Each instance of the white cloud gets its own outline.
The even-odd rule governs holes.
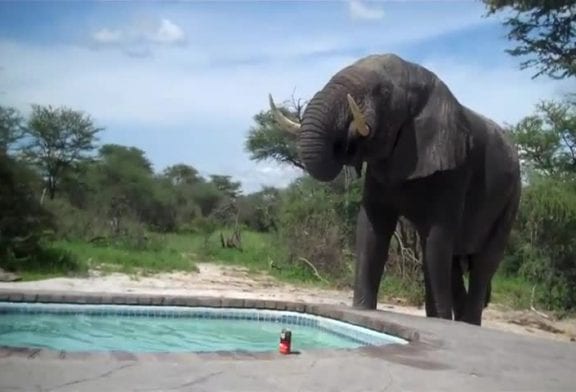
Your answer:
[[[347,26],[330,26],[312,33],[308,30],[279,25],[261,34],[261,26],[254,24],[251,29],[260,32],[258,43],[247,26],[244,31],[216,24],[207,17],[184,26],[195,39],[188,42],[184,29],[177,23],[179,15],[102,28],[91,34],[96,47],[117,49],[108,51],[95,51],[88,48],[56,45],[46,46],[0,41],[0,84],[5,94],[0,94],[0,103],[15,106],[26,111],[31,103],[65,105],[88,112],[106,129],[106,141],[137,146],[145,151],[158,170],[169,164],[185,162],[206,173],[228,174],[241,181],[247,191],[257,190],[261,184],[285,186],[301,171],[269,162],[253,163],[244,150],[244,141],[254,113],[267,108],[267,95],[271,92],[278,102],[288,98],[293,94],[307,100],[338,70],[358,59],[360,53],[403,52],[403,45],[487,22],[475,13],[434,7],[425,12],[398,15],[373,30]],[[444,80],[462,103],[499,122],[514,122],[532,111],[535,103],[556,93],[559,83],[543,80],[531,80],[528,72],[520,72],[514,66],[500,65],[488,68],[464,61],[438,57],[423,61]],[[153,59],[140,61],[124,56],[146,57],[158,46],[164,49]],[[332,53],[325,56],[307,57],[318,53]],[[369,45],[359,51],[359,45]]]
[[[284,186],[301,173],[297,170],[267,162],[257,163],[250,161],[244,149],[244,141],[254,113],[267,108],[267,95],[270,91],[278,101],[290,98],[296,87],[295,96],[309,99],[336,71],[358,59],[352,56],[320,58],[311,67],[309,62],[293,62],[288,66],[282,61],[215,67],[205,57],[194,58],[190,50],[182,53],[168,51],[153,61],[136,61],[116,52],[102,53],[79,47],[46,47],[0,42],[3,70],[0,74],[0,84],[9,94],[0,95],[0,104],[15,106],[28,112],[30,103],[65,105],[90,113],[99,125],[107,128],[105,141],[133,145],[145,150],[159,171],[166,165],[182,162],[188,163],[207,173],[229,174],[241,181],[246,191],[257,190],[262,184]],[[529,72],[520,72],[513,66],[503,65],[490,67],[444,58],[430,58],[422,63],[441,77],[462,103],[500,123],[513,123],[532,112],[538,100],[556,96],[565,84],[544,79],[532,80]]]
[[[366,5],[363,0],[349,0],[348,5],[350,14],[353,19],[366,20],[380,20],[384,18],[385,14],[383,9],[379,7]]]
[[[124,35],[122,31],[118,30],[112,30],[105,28],[100,30],[93,33],[92,37],[95,42],[102,44],[118,44],[124,42]]]
[[[303,170],[287,165],[280,165],[270,162],[262,162],[260,163],[247,165],[246,169],[239,170],[235,177],[239,182],[240,180],[246,193],[256,191],[260,189],[264,186],[272,184],[277,187],[283,188],[287,186],[295,179],[303,175]]]
[[[175,46],[185,44],[187,40],[186,35],[182,27],[168,19],[164,18],[158,22],[148,23],[136,23],[123,28],[113,29],[106,27],[100,29],[92,33],[90,38],[97,48],[121,48],[125,54],[135,57],[145,57],[151,54],[153,46]]]
[[[207,173],[229,174],[241,181],[246,191],[258,190],[261,185],[285,186],[296,176],[289,167],[275,165],[271,162],[258,163],[250,161],[244,149],[244,141],[254,114],[268,107],[267,94],[272,93],[279,101],[289,98],[295,89],[298,96],[308,97],[325,83],[329,76],[354,59],[341,57],[318,61],[313,72],[304,64],[288,67],[284,62],[224,67],[213,67],[201,57],[195,63],[190,53],[179,55],[175,52],[166,52],[174,56],[159,56],[153,61],[136,61],[116,52],[97,52],[81,47],[44,47],[15,44],[0,41],[0,51],[5,69],[0,75],[0,84],[11,94],[0,96],[0,103],[17,107],[27,114],[31,103],[64,105],[90,113],[98,125],[104,127],[103,141],[136,146],[144,150],[159,170],[168,165],[180,162],[188,163]]]
[[[163,44],[178,44],[182,43],[186,41],[186,36],[182,28],[171,21],[167,19],[162,19],[160,25],[157,30],[150,35],[150,41]]]

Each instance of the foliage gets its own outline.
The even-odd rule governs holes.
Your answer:
[[[238,182],[232,181],[230,176],[224,175],[210,175],[211,183],[215,186],[217,190],[227,197],[233,199],[239,197],[241,184]]]
[[[338,202],[338,196],[331,192],[325,184],[318,183],[309,177],[304,177],[295,181],[285,192],[280,209],[279,218],[279,234],[287,253],[287,259],[294,264],[306,263],[301,258],[306,259],[316,267],[319,272],[331,277],[341,277],[349,267],[347,263],[345,247],[346,238],[343,228],[342,218],[334,207]]]
[[[20,264],[28,262],[43,251],[42,240],[47,230],[53,227],[53,216],[41,206],[36,195],[31,190],[28,182],[29,174],[22,165],[6,155],[0,153],[0,212],[0,262],[2,267],[10,269],[20,269]]]
[[[72,165],[86,158],[86,153],[95,148],[96,135],[101,129],[95,127],[91,118],[82,112],[63,107],[59,108],[45,107],[37,105],[32,105],[32,113],[28,121],[28,125],[26,129],[26,142],[24,146],[24,150],[26,158],[39,168],[46,179],[48,193],[51,200],[55,197],[58,182],[63,171]]]
[[[279,163],[292,165],[304,170],[304,166],[298,156],[295,140],[295,136],[281,129],[274,120],[272,112],[269,110],[260,112],[252,118],[256,124],[249,129],[248,135],[245,144],[245,148],[250,155],[250,159],[257,161],[271,160]],[[281,105],[277,108],[285,115],[297,119],[301,118],[302,106],[298,100],[298,103],[293,103],[291,109]]]
[[[521,64],[522,69],[533,67],[538,70],[534,76],[535,77],[545,74],[555,78],[572,77],[576,75],[576,43],[575,34],[576,12],[574,1],[570,0],[483,0],[488,9],[488,15],[508,11],[513,15],[505,18],[504,25],[509,28],[508,38],[519,43],[516,47],[506,51],[513,56],[531,56]]]
[[[70,272],[83,273],[91,269],[142,273],[177,269],[195,271],[194,261],[216,261],[242,264],[255,271],[266,271],[285,280],[350,286],[353,272],[355,226],[362,193],[362,178],[345,169],[334,181],[322,184],[305,174],[285,189],[265,188],[251,194],[242,194],[240,183],[225,174],[202,177],[194,167],[180,163],[155,172],[144,151],[134,147],[109,144],[96,146],[95,137],[86,136],[84,145],[69,128],[60,127],[64,109],[37,108],[27,122],[30,128],[21,144],[18,138],[24,122],[15,110],[4,116],[4,148],[0,154],[0,258],[4,267],[22,272],[28,277]],[[576,211],[576,140],[574,102],[541,102],[535,113],[512,127],[512,133],[520,148],[526,182],[521,207],[504,262],[494,285],[495,299],[516,306],[526,306],[530,301],[531,286],[535,286],[538,305],[556,309],[575,309]],[[419,238],[409,223],[401,220],[392,241],[381,294],[386,300],[422,304],[423,292]],[[298,167],[295,138],[276,128],[268,111],[255,117],[255,125],[248,136],[247,146],[255,160],[269,159]],[[55,197],[40,203],[47,171],[43,164],[54,161],[59,170],[53,182],[59,186]],[[242,231],[242,250],[222,247],[217,232],[224,237]],[[29,165],[10,156],[17,144],[25,146]],[[302,106],[298,110],[281,109],[297,118]],[[90,118],[75,111],[78,123]],[[89,151],[97,147],[97,153],[88,159]],[[519,300],[510,300],[510,295],[518,296]],[[43,120],[34,124],[36,116]]]
[[[197,170],[189,165],[181,164],[177,164],[167,167],[163,172],[163,177],[167,178],[173,186],[182,186],[186,185],[191,186],[198,183],[203,182]]]
[[[551,309],[563,309],[572,310],[576,309],[576,240],[576,184],[572,184],[552,178],[533,178],[531,184],[524,190],[518,223],[522,238],[519,249],[516,250],[516,257],[521,258],[521,262],[516,262],[517,272],[530,280],[538,289],[538,298],[541,303]]]
[[[0,154],[7,154],[9,150],[17,141],[23,137],[24,131],[24,120],[21,114],[15,108],[0,106]]]
[[[516,142],[520,147],[520,157],[524,162],[526,172],[533,170],[539,173],[552,176],[576,175],[576,104],[572,102],[541,102],[537,105],[535,114],[526,117],[513,127],[512,131]]]
[[[202,216],[197,218],[194,222],[194,226],[196,227],[198,232],[202,235],[204,248],[207,250],[210,239],[218,227],[218,224],[215,218],[211,216],[205,217]]]
[[[163,179],[155,178],[151,165],[145,156],[144,152],[136,148],[116,145],[104,145],[99,150],[98,159],[87,168],[86,177],[91,195],[90,205],[110,220],[115,232],[121,232],[126,221],[136,221],[144,224],[155,230],[161,231],[174,230],[176,223],[174,201],[175,196]]]
[[[512,130],[519,147],[527,174],[518,216],[502,270],[509,275],[521,275],[530,281],[537,289],[537,299],[543,305],[551,309],[559,309],[572,310],[576,309],[576,232],[576,130],[575,103],[566,103],[546,102],[538,105],[536,113],[523,119]]]
[[[281,199],[281,194],[279,190],[273,187],[264,187],[262,190],[242,197],[238,200],[239,219],[240,223],[255,231],[265,232],[278,230],[278,216]]]

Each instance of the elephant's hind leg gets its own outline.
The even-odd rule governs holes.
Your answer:
[[[491,293],[491,281],[503,257],[512,226],[517,212],[519,201],[519,183],[518,187],[512,195],[509,203],[496,226],[493,234],[485,248],[480,252],[472,256],[470,264],[471,265],[469,291],[467,298],[463,321],[473,324],[481,325],[482,314],[483,310],[487,305],[490,299]]]
[[[465,307],[462,320],[470,324],[481,325],[481,321],[483,310],[487,303],[490,291],[490,283],[504,254],[505,246],[498,247],[489,247],[484,251],[476,255],[472,256],[472,262],[474,265],[470,272],[469,290],[466,299]]]
[[[425,293],[425,309],[427,317],[438,317],[438,313],[437,311],[434,297],[430,281],[430,274],[428,268],[430,267],[424,262],[422,268],[424,273]],[[425,246],[422,247],[425,249]]]
[[[461,258],[464,257],[469,258],[466,256],[453,256],[452,275],[452,285],[453,307],[454,320],[459,321],[462,319],[464,311],[466,301],[467,293],[466,288],[464,282],[464,274],[461,263]]]

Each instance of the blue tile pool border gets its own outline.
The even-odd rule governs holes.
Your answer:
[[[0,302],[0,314],[40,314],[83,315],[103,317],[131,317],[154,318],[176,318],[222,320],[240,320],[244,321],[277,323],[284,327],[308,326],[319,330],[325,333],[335,335],[363,346],[377,346],[389,344],[408,344],[406,340],[398,337],[340,321],[314,315],[278,310],[225,308],[160,306],[146,305],[108,305],[78,304],[51,304],[20,302]]]
[[[174,309],[179,314],[204,308],[209,312],[222,307],[230,311],[245,310],[268,310],[283,311],[295,318],[319,316],[323,322],[329,323],[330,330],[338,333],[339,322],[345,323],[345,328],[361,327],[363,332],[369,335],[381,332],[397,338],[399,343],[380,345],[370,345],[349,349],[319,349],[307,352],[308,355],[327,355],[351,351],[360,351],[372,356],[377,356],[395,350],[405,351],[420,349],[423,343],[417,330],[388,320],[384,311],[364,311],[341,305],[318,304],[275,300],[197,296],[149,294],[118,294],[91,292],[67,292],[32,290],[0,289],[0,304],[18,304],[28,303],[37,304],[92,305],[120,305],[137,313],[142,305],[154,306],[162,310]],[[94,352],[63,352],[22,348],[0,347],[0,357],[13,356],[32,358],[56,358],[60,359],[101,357],[103,355],[116,360],[150,360],[183,358],[187,360],[199,356],[206,359],[277,359],[288,357],[272,352],[254,354],[249,352],[226,352],[192,353],[188,355],[168,353],[158,353],[151,355],[122,352],[112,352],[105,354]]]

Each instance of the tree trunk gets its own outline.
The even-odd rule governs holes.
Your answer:
[[[48,195],[50,200],[52,200],[55,198],[56,190],[56,182],[54,177],[52,176],[51,175],[48,179],[48,187],[47,185],[48,191]]]

